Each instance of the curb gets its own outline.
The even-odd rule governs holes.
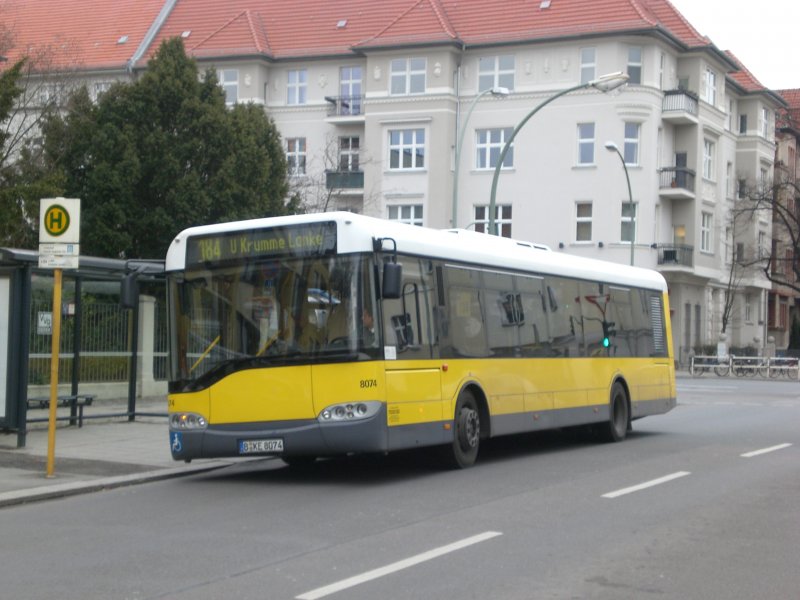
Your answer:
[[[215,461],[207,464],[155,470],[126,475],[101,478],[86,481],[65,483],[0,493],[0,508],[10,506],[82,494],[168,479],[221,469],[235,463]]]

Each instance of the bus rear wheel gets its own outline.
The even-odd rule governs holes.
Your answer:
[[[479,449],[481,428],[479,407],[473,393],[464,389],[459,395],[454,416],[454,438],[451,444],[444,448],[444,459],[447,466],[451,468],[466,468],[472,466],[476,461]]]
[[[611,389],[610,403],[609,407],[610,413],[608,422],[604,424],[600,429],[601,440],[608,442],[619,442],[624,440],[629,429],[630,421],[630,413],[628,399],[624,386],[620,382],[615,382]]]

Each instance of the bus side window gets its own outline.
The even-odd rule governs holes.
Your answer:
[[[552,341],[553,355],[564,357],[577,357],[583,355],[583,323],[580,309],[578,283],[577,281],[558,277],[547,277],[546,281],[551,311],[547,315]]]
[[[546,308],[547,304],[546,293],[541,278],[523,277],[518,279],[516,283],[519,297],[525,320],[520,327],[520,340],[522,357],[543,357],[552,356],[553,352],[551,348],[551,338],[547,321]]]
[[[415,358],[424,359],[432,357],[433,341],[433,312],[435,288],[431,269],[424,269],[425,262],[407,257],[403,257],[403,280],[400,299],[383,299],[384,334],[386,345],[395,346],[398,353],[402,353],[405,359]]]

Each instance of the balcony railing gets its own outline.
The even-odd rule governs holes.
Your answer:
[[[678,89],[665,91],[663,100],[662,109],[663,113],[672,113],[674,112],[687,113],[694,116],[698,116],[698,98],[696,94],[687,90]]]
[[[674,188],[686,190],[694,193],[695,189],[695,182],[696,172],[692,169],[685,167],[664,167],[660,169],[659,180],[659,186],[661,189],[668,188]]]
[[[684,266],[693,267],[693,246],[682,244],[655,244],[658,251],[658,265],[665,265]]]
[[[363,189],[364,185],[364,175],[363,171],[326,171],[326,187],[329,189]]]
[[[327,117],[348,116],[357,116],[362,114],[363,108],[363,95],[357,95],[355,96],[337,96],[339,97],[326,96],[325,100],[330,104]]]

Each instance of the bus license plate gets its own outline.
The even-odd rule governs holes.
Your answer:
[[[284,446],[283,439],[264,439],[260,440],[239,440],[239,454],[245,454],[277,453],[284,451]]]

